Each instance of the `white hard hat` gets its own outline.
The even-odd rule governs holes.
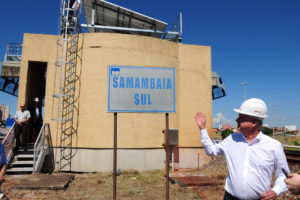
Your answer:
[[[35,97],[34,100],[34,102],[39,102],[39,101],[38,97]]]
[[[240,109],[232,109],[236,112],[247,115],[252,116],[259,118],[263,120],[263,119],[268,118],[267,111],[267,107],[265,103],[265,102],[260,99],[254,98],[252,98],[245,101],[241,104]]]

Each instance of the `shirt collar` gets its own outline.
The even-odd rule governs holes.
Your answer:
[[[262,135],[263,137],[261,130],[258,135],[254,138],[251,144],[257,143],[261,141],[262,139]],[[244,139],[245,141],[246,143],[247,141],[247,140],[243,134],[241,133],[240,133]]]
[[[253,141],[253,142],[257,143],[261,141],[262,139],[262,132],[260,131],[259,133]]]

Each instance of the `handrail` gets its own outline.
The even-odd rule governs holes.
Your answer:
[[[34,145],[34,157],[33,172],[38,172],[41,166],[44,157],[47,152],[44,150],[47,150],[48,146],[49,146],[48,141],[47,139],[48,135],[47,131],[49,130],[49,124],[44,123],[42,127]],[[46,127],[48,128],[46,131]]]
[[[291,148],[295,148],[300,149],[300,146],[292,145],[283,145],[283,147]]]
[[[6,156],[9,164],[11,157],[12,159],[14,144],[14,128],[15,122],[12,127],[11,127],[9,131],[6,135],[2,142],[3,145],[6,153]]]
[[[6,52],[4,60],[6,61],[9,60],[13,60],[18,59],[16,60],[21,60],[22,54],[22,50],[23,44],[21,43],[8,43],[7,45]]]

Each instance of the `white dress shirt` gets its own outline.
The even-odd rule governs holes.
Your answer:
[[[76,9],[78,6],[78,4],[81,4],[81,0],[75,0],[74,4],[72,5],[72,9]]]
[[[30,114],[31,113],[27,110],[21,111],[23,110],[18,110],[20,111],[17,111],[15,115],[15,119],[16,119],[20,122],[22,122],[31,117]]]
[[[209,137],[205,128],[201,132],[201,142],[203,145],[207,154],[213,156],[224,154],[226,159],[228,170],[225,186],[225,190],[234,196],[240,199],[260,199],[265,191],[270,189],[272,178],[272,173],[275,167],[277,172],[275,174],[276,178],[274,186],[272,190],[276,192],[277,196],[288,190],[284,181],[285,177],[284,173],[282,172],[282,168],[286,169],[289,172],[287,161],[281,143],[260,132],[250,145],[242,133],[236,133],[232,134],[219,143],[218,144],[214,144]]]

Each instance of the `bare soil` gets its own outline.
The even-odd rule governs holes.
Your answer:
[[[65,190],[25,190],[13,189],[12,186],[16,184],[16,179],[7,175],[7,179],[2,185],[2,189],[8,199],[14,199],[21,200],[33,199],[62,200],[66,199],[83,200],[111,200],[113,197],[113,181],[111,173],[74,173],[75,177],[74,179]],[[127,170],[117,177],[117,200],[157,200],[166,199],[166,191],[164,171],[162,170],[153,170],[142,172],[134,170]],[[170,190],[169,194],[170,200],[218,200],[223,199],[224,191],[224,185],[218,186],[185,187],[181,187],[177,184],[170,184]],[[202,175],[214,178],[220,181],[225,181],[227,170],[225,159],[222,155],[212,159],[208,165],[200,169],[182,169],[175,173],[178,175]],[[277,198],[280,200],[285,200],[290,199],[294,200],[299,199],[299,197],[293,196],[289,191]],[[300,173],[300,164],[291,164],[290,166],[291,172]]]

